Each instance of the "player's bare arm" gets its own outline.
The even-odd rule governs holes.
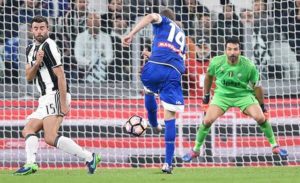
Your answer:
[[[31,66],[30,64],[26,64],[26,69],[25,67],[26,71],[25,71],[26,73],[26,78],[28,81],[32,81],[35,77],[37,72],[38,71],[41,64],[43,60],[44,55],[44,51],[40,50],[37,52],[36,59],[35,63]]]
[[[66,80],[63,68],[64,67],[61,66],[53,68],[53,71],[57,77],[58,81],[58,88],[60,96],[61,109],[62,115],[66,115],[69,111],[69,106],[67,104],[66,97],[67,91],[67,87]]]
[[[212,76],[207,72],[205,76],[204,83],[204,94],[209,94],[210,92],[213,80],[213,76]]]
[[[267,111],[264,104],[264,94],[263,87],[261,86],[255,86],[254,90],[256,99],[257,99],[263,112],[265,113],[265,117],[268,118],[268,115],[266,115]]]
[[[128,47],[132,41],[134,35],[142,29],[151,23],[156,23],[160,21],[161,19],[159,14],[153,13],[142,18],[142,20],[137,23],[137,24],[132,30],[129,34],[122,38],[122,42],[123,46],[124,46]]]
[[[255,86],[254,90],[255,94],[255,96],[257,99],[259,103],[260,104],[264,104],[264,92],[262,86]]]

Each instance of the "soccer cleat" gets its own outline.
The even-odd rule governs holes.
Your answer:
[[[162,168],[162,172],[168,174],[172,174],[173,167],[168,165],[168,163],[164,163]]]
[[[182,157],[182,159],[184,162],[188,162],[192,161],[192,159],[197,157],[201,154],[198,152],[194,152],[196,151],[192,150],[186,154]]]
[[[162,127],[159,123],[157,127],[151,127],[153,128],[153,132],[156,133],[161,133],[162,129]]]
[[[274,146],[272,150],[273,154],[277,154],[282,158],[286,158],[288,155],[287,150],[283,149],[278,146],[275,146],[275,148]]]
[[[35,173],[38,169],[38,165],[34,163],[29,163],[31,164],[26,164],[15,172],[12,174],[17,175],[27,175]]]
[[[86,162],[86,165],[88,169],[88,173],[90,174],[94,174],[94,173],[96,169],[98,164],[100,163],[101,159],[100,155],[98,155],[94,153],[92,154],[93,158],[92,161],[88,162]]]

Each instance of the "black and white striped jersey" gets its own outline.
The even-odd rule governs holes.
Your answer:
[[[28,65],[29,63],[32,67],[36,60],[36,55],[38,50],[43,50],[44,52],[44,56],[43,61],[38,71],[34,80],[34,82],[36,85],[38,89],[42,96],[43,95],[53,93],[57,91],[58,89],[58,82],[57,78],[52,69],[56,67],[62,66],[61,58],[61,54],[54,40],[47,38],[43,43],[38,45],[39,44],[34,43],[28,46],[26,50],[27,61]],[[67,92],[69,92],[69,88],[67,84]]]

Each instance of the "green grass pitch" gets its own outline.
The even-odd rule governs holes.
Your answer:
[[[235,168],[178,168],[174,169],[174,173],[172,175],[162,174],[158,168],[141,168],[137,169],[133,168],[123,169],[101,169],[100,167],[94,175],[88,175],[85,170],[81,169],[73,170],[39,170],[36,174],[25,176],[13,176],[12,171],[4,170],[0,170],[0,182],[3,183],[115,183],[164,183],[168,182],[177,183],[233,183],[295,183],[300,182],[300,167],[237,167]]]

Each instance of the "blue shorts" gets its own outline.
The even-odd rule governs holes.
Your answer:
[[[141,80],[146,89],[150,90],[151,92],[159,94],[160,98],[165,109],[167,109],[171,111],[183,111],[184,109],[184,102],[182,89],[181,84],[181,75],[178,71],[171,67],[153,63],[147,62],[144,67],[142,71],[141,78]]]

